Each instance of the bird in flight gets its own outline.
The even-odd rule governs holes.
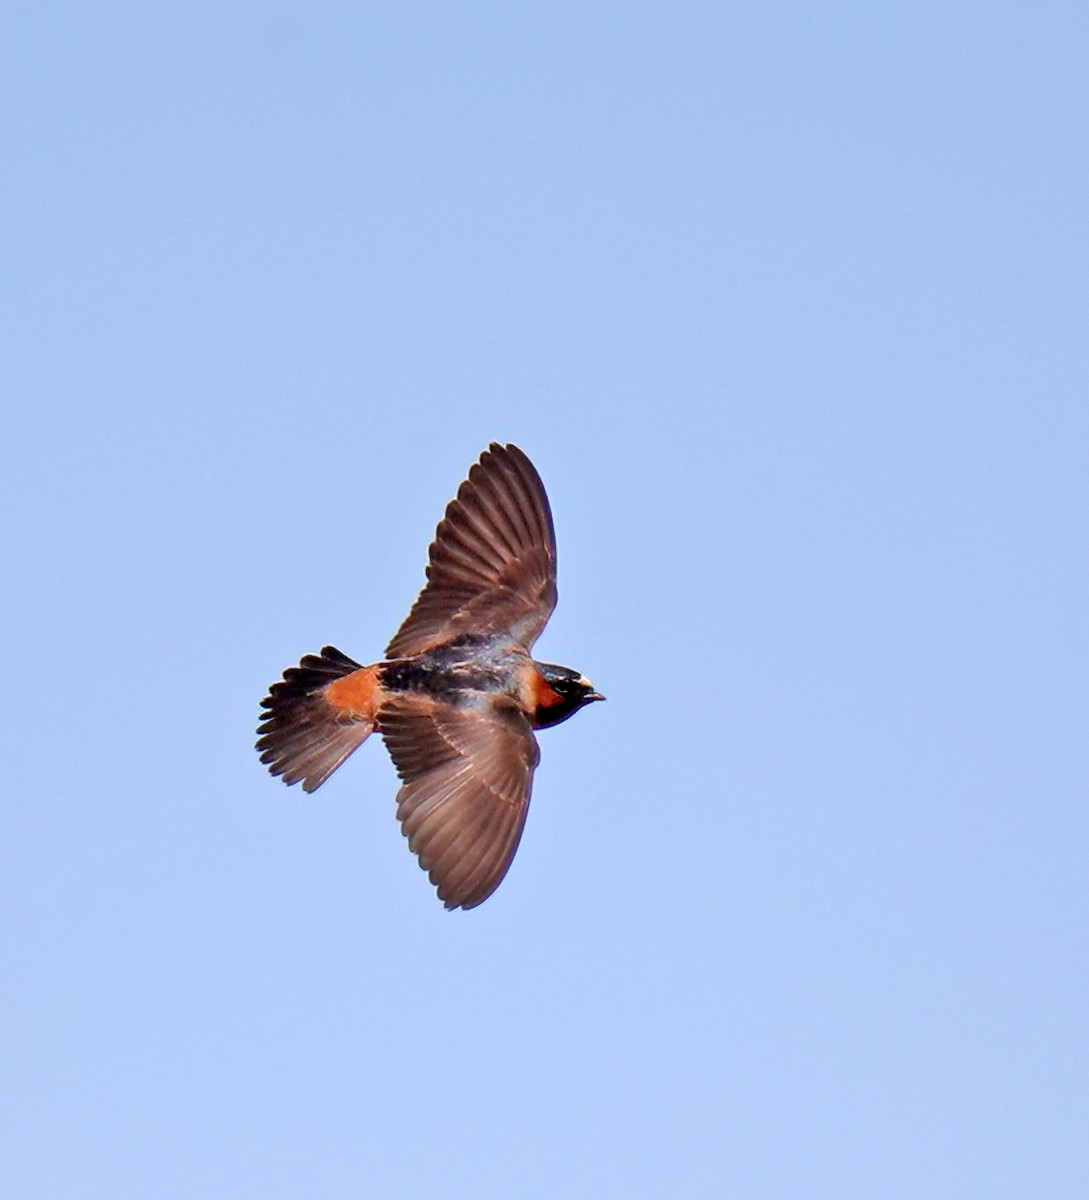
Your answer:
[[[567,668],[535,661],[530,653],[557,602],[555,533],[546,492],[535,467],[517,446],[492,444],[471,469],[437,527],[422,592],[387,648],[385,661],[364,667],[330,645],[287,670],[264,699],[256,747],[271,773],[312,793],[376,730],[384,739],[401,782],[396,809],[403,832],[447,909],[471,909],[486,900],[502,881],[518,848],[540,752],[533,731],[558,724],[589,703],[604,699],[585,676]]]

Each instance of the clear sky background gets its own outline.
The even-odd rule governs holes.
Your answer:
[[[1073,4],[564,4],[15,4],[1,19],[3,630],[6,647],[0,859],[0,1178],[5,1196],[75,1200],[279,1198],[1083,1198],[1089,1175],[1089,618],[1089,9]],[[610,699],[541,737],[543,756],[523,845],[501,890],[476,912],[444,913],[393,819],[395,774],[377,738],[313,798],[268,777],[252,750],[258,701],[283,668],[329,641],[363,662],[376,659],[417,593],[434,525],[470,464],[490,440],[517,441],[536,462],[551,494],[560,546],[560,606],[537,651],[586,673]]]

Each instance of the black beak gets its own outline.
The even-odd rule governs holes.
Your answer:
[[[605,696],[596,691],[591,691],[587,693],[583,697],[584,702],[601,701],[606,700]]]

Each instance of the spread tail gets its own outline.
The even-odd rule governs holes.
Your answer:
[[[343,703],[345,698],[359,693],[359,688],[332,690],[337,681],[359,672],[361,685],[364,674],[371,675],[371,668],[364,668],[333,647],[325,646],[319,655],[304,656],[298,666],[285,670],[283,679],[272,685],[262,704],[262,722],[258,727],[257,750],[272,774],[280,776],[290,785],[301,782],[305,792],[313,792],[364,742],[374,728],[373,712],[362,711],[360,706]]]

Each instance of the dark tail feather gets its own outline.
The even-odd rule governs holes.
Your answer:
[[[262,722],[258,727],[257,751],[273,775],[281,776],[288,785],[302,782],[304,792],[313,792],[364,742],[374,728],[373,721],[332,706],[325,697],[325,690],[329,684],[360,669],[360,665],[328,645],[317,655],[303,656],[299,666],[287,669],[282,680],[272,685],[262,704]]]

